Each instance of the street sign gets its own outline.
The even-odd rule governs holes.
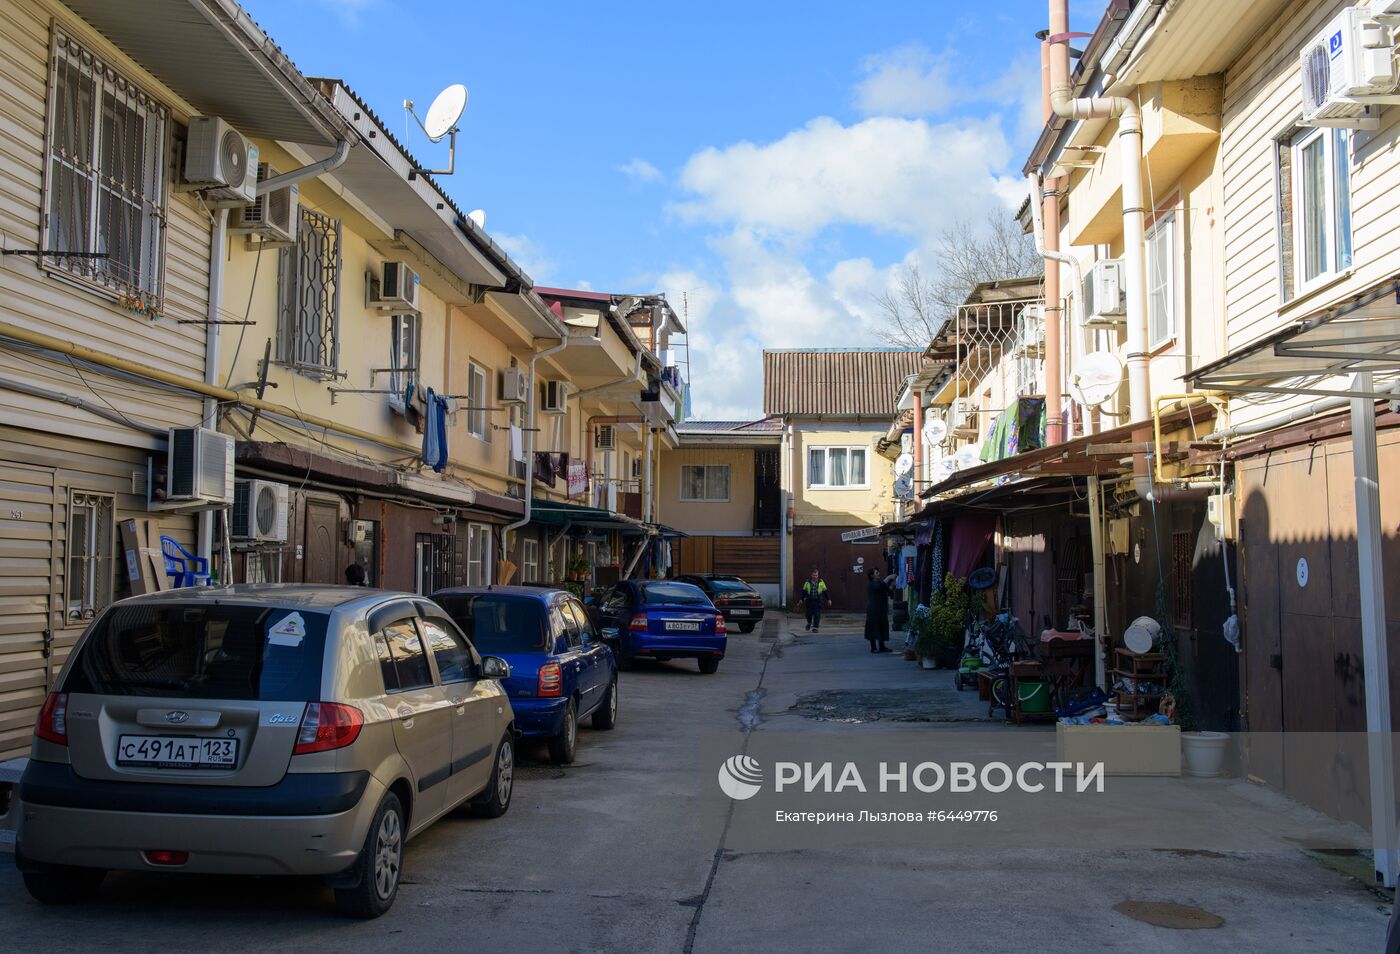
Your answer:
[[[878,537],[881,533],[881,528],[878,526],[872,526],[850,531],[843,532],[841,538],[843,542],[850,542]]]

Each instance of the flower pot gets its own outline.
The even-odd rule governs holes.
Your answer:
[[[921,667],[926,670],[933,670],[937,668],[937,661],[931,657],[922,657],[920,661]]]
[[[1229,737],[1227,733],[1210,731],[1180,733],[1187,774],[1194,777],[1211,778],[1220,776],[1226,747]]]

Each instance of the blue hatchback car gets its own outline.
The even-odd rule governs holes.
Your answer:
[[[591,608],[604,640],[614,643],[620,669],[628,669],[636,656],[661,660],[695,658],[701,673],[714,674],[727,648],[727,628],[725,619],[707,595],[695,585],[674,580],[627,580],[614,585]]]
[[[480,653],[501,657],[510,664],[511,675],[503,683],[515,714],[515,727],[522,736],[545,739],[551,760],[557,764],[571,763],[575,758],[579,720],[591,718],[594,729],[609,730],[616,726],[618,699],[617,668],[612,650],[600,638],[583,605],[568,591],[525,586],[456,587],[435,592],[431,598],[449,614]]]

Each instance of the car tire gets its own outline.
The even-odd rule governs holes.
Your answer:
[[[754,631],[756,624],[752,622],[737,624],[738,631],[746,635]]]
[[[471,801],[471,808],[477,816],[487,818],[497,818],[505,814],[509,807],[513,790],[514,766],[514,738],[512,732],[506,731],[497,748],[495,764],[487,788]]]
[[[564,718],[564,729],[557,735],[549,738],[547,743],[550,761],[558,765],[569,765],[575,760],[577,743],[577,709],[574,701],[570,700],[566,706]]]
[[[709,656],[697,658],[698,670],[703,674],[713,674],[717,672],[720,662],[720,657]]]
[[[335,889],[335,900],[338,911],[344,916],[362,919],[376,918],[387,912],[394,902],[400,882],[406,833],[404,810],[397,796],[391,792],[385,795],[374,816],[361,851],[351,870],[359,876],[355,887]]]
[[[611,730],[616,726],[618,699],[618,680],[615,674],[604,698],[591,717],[591,726],[596,730]]]
[[[40,871],[23,871],[23,879],[28,893],[37,901],[46,905],[63,905],[79,903],[90,900],[96,896],[107,873],[104,869],[58,866],[53,866]]]

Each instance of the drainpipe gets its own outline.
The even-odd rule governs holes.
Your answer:
[[[644,521],[651,521],[651,452],[652,428],[644,424],[643,433],[643,475],[641,516]]]
[[[224,262],[226,257],[228,208],[220,208],[214,211],[211,227],[208,276],[207,315],[204,369],[204,384],[212,388],[218,385],[220,359],[220,318],[219,309],[223,296]],[[197,555],[209,561],[208,566],[212,568],[214,521],[215,512],[206,510],[198,514]],[[204,396],[201,426],[210,429],[218,429],[218,401],[213,396]]]
[[[795,468],[795,451],[794,428],[790,418],[786,425],[785,438],[785,452],[787,465],[788,485],[784,490],[782,525],[780,533],[780,552],[782,567],[782,577],[780,597],[780,608],[787,608],[786,597],[795,582],[793,568],[795,554],[791,551],[793,526],[795,519],[795,488],[798,480]]]
[[[257,183],[256,192],[259,196],[273,190],[333,171],[346,161],[352,143],[346,139],[339,139],[332,155],[324,159],[278,175]]]
[[[1134,100],[1122,96],[1073,99],[1069,73],[1068,0],[1049,0],[1050,92],[1051,108],[1056,115],[1067,119],[1116,118],[1121,152],[1124,249],[1124,269],[1127,288],[1127,334],[1130,419],[1135,423],[1146,421],[1151,413],[1148,368],[1145,259],[1145,212],[1142,189],[1142,135],[1140,110]],[[1151,492],[1151,478],[1142,454],[1134,459],[1134,482],[1143,498]]]
[[[911,443],[911,450],[913,454],[913,486],[916,491],[921,487],[924,454],[922,393],[915,389],[912,393],[913,401],[913,439]]]
[[[539,358],[554,355],[567,348],[570,340],[566,330],[558,344],[542,350],[533,351],[529,360],[528,371],[528,391],[529,399],[525,437],[525,451],[526,473],[523,494],[524,508],[522,518],[505,526],[500,534],[502,558],[506,557],[507,535],[529,524],[532,518],[532,505],[534,478],[533,456],[535,447],[537,394],[536,389],[536,365]]]

